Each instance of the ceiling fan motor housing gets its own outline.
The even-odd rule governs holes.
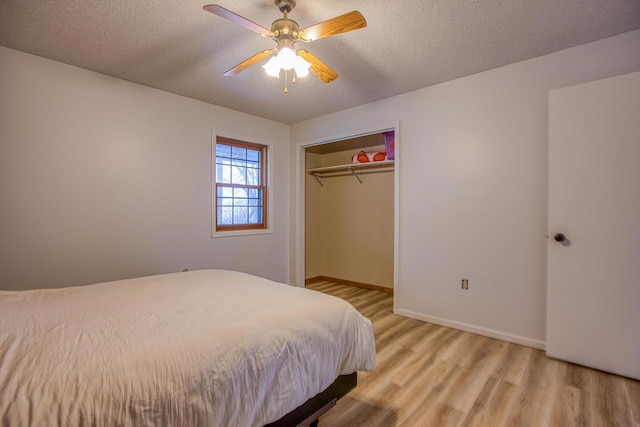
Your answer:
[[[288,13],[294,8],[296,4],[296,0],[274,0],[275,4],[282,13]]]
[[[292,38],[294,41],[298,39],[298,37],[300,30],[299,25],[294,21],[286,18],[284,19],[278,19],[272,23],[271,32],[273,35],[273,39],[277,41],[284,36]]]

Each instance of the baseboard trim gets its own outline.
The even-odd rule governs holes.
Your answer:
[[[305,279],[305,285],[316,283],[323,281],[322,276],[316,276],[314,277],[313,277]]]
[[[435,324],[460,330],[492,338],[541,350],[546,350],[546,342],[503,332],[491,329],[468,324],[414,312],[401,309],[396,312],[398,315]]]
[[[305,284],[310,284],[317,283],[323,281],[333,282],[347,285],[355,287],[378,291],[393,295],[394,291],[393,288],[389,288],[377,285],[368,284],[360,282],[353,281],[331,277],[325,276],[316,276],[311,278],[305,279]]]

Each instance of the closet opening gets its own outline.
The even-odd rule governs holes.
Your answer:
[[[316,283],[320,281],[333,282],[384,292],[393,295],[396,283],[397,253],[397,199],[396,192],[397,168],[396,129],[392,128],[354,137],[300,147],[300,171],[303,176],[303,224],[303,259],[299,260],[305,284]]]

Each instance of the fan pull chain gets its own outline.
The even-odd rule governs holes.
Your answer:
[[[285,75],[284,84],[285,85],[284,89],[284,93],[287,94],[288,92],[287,81],[288,83],[288,70],[283,70],[285,71]]]
[[[284,80],[284,93],[287,94],[288,92],[288,70],[284,70],[285,77]],[[297,75],[294,69],[293,73],[292,84],[295,84],[297,81]]]

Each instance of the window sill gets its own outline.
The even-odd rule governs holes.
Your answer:
[[[236,237],[237,236],[259,235],[264,234],[273,234],[273,230],[270,228],[265,229],[255,229],[243,230],[221,231],[213,231],[212,238]]]

